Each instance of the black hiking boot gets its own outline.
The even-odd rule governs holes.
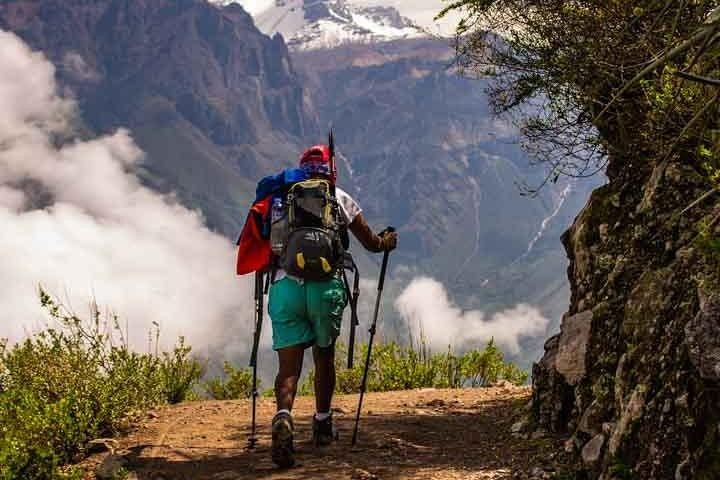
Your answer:
[[[288,468],[294,465],[293,429],[294,429],[292,418],[290,414],[283,412],[275,415],[272,421],[272,438],[271,455],[273,463],[282,468]]]
[[[328,445],[339,438],[338,432],[334,429],[332,421],[332,413],[330,416],[323,420],[318,420],[313,414],[312,430],[313,428],[313,442],[315,446],[324,446]]]

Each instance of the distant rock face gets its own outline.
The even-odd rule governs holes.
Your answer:
[[[34,48],[42,50],[57,67],[61,83],[71,88],[78,99],[85,124],[92,130],[103,132],[122,126],[129,128],[138,143],[148,155],[144,175],[147,182],[159,190],[175,190],[187,204],[204,210],[211,226],[231,236],[237,234],[254,186],[251,178],[259,176],[272,166],[279,168],[296,157],[301,137],[315,133],[318,123],[311,102],[292,68],[287,49],[281,37],[269,38],[256,29],[250,16],[237,3],[222,8],[201,0],[10,0],[0,4],[0,27],[15,32]]]
[[[464,78],[451,68],[453,49],[437,39],[412,39],[368,45],[355,44],[324,51],[291,51],[296,70],[305,74],[323,124],[333,123],[338,143],[340,177],[375,225],[396,225],[403,245],[394,255],[394,265],[406,265],[411,275],[431,275],[451,288],[452,298],[466,307],[492,311],[513,307],[518,301],[540,306],[547,317],[559,318],[568,301],[564,274],[567,264],[557,239],[587,199],[592,182],[551,184],[534,199],[521,196],[516,182],[523,181],[540,184],[545,171],[531,167],[526,154],[513,140],[517,130],[488,111],[485,80]],[[544,339],[538,338],[533,345],[522,345],[529,362],[538,357]]]
[[[720,479],[720,255],[703,241],[703,225],[712,225],[720,215],[720,205],[715,198],[684,212],[686,206],[710,188],[700,166],[688,162],[636,168],[631,172],[617,174],[608,185],[596,190],[563,239],[570,262],[568,271],[572,293],[571,306],[563,321],[562,333],[546,343],[544,357],[533,368],[533,409],[540,426],[570,434],[589,478],[690,479]]]

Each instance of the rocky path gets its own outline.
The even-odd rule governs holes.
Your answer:
[[[335,403],[334,417],[340,431],[340,440],[329,447],[315,449],[310,441],[313,398],[299,398],[295,407],[297,466],[287,470],[276,469],[270,462],[269,423],[275,409],[271,399],[260,399],[258,408],[259,445],[253,450],[247,450],[250,405],[248,401],[216,401],[192,402],[156,410],[136,425],[126,437],[118,439],[115,457],[123,462],[129,478],[154,480],[189,479],[231,480],[240,479],[464,479],[555,478],[561,447],[559,439],[511,433],[512,427],[521,417],[529,398],[529,388],[494,387],[485,389],[445,390],[430,389],[369,394],[363,407],[360,436],[357,447],[351,449],[350,442],[357,396],[340,396]],[[93,455],[83,463],[90,480],[109,453]]]

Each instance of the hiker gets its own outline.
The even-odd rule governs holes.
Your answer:
[[[292,409],[301,373],[305,348],[311,347],[315,366],[314,388],[316,408],[312,421],[313,441],[317,446],[328,445],[335,437],[332,421],[331,402],[336,380],[335,367],[335,343],[339,334],[343,311],[349,301],[342,275],[342,260],[331,266],[330,261],[323,256],[317,268],[322,274],[311,273],[302,252],[296,253],[299,248],[289,236],[283,250],[286,260],[284,265],[275,264],[269,294],[268,310],[272,324],[273,349],[278,352],[279,368],[275,383],[277,411],[272,421],[272,461],[282,468],[292,466],[294,461]],[[397,234],[393,232],[376,235],[368,225],[357,202],[334,184],[337,176],[330,147],[318,144],[305,151],[300,160],[300,168],[310,180],[324,180],[334,194],[340,234],[347,249],[348,230],[371,252],[391,251],[397,246]],[[275,246],[275,230],[271,230],[271,245]],[[296,202],[301,194],[296,192],[292,197]],[[308,240],[306,234],[297,242]]]

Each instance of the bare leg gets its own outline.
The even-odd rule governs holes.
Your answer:
[[[291,411],[297,391],[299,379],[301,373],[305,346],[299,345],[281,349],[277,351],[279,360],[279,370],[275,382],[275,391],[277,407],[278,411],[283,409]]]
[[[313,355],[315,366],[315,375],[314,384],[316,404],[316,412],[321,413],[326,413],[330,412],[332,398],[336,381],[336,374],[334,361],[335,357],[335,348],[334,344],[328,347],[322,348],[315,346],[313,348]]]

